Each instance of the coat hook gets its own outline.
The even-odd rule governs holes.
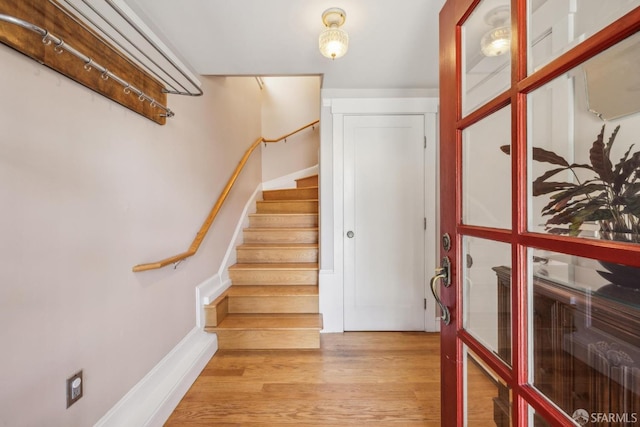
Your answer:
[[[145,94],[141,93],[138,98],[142,103],[145,99],[144,95]]]
[[[45,30],[45,33],[42,39],[42,43],[48,46],[49,44],[50,46],[51,42],[48,30]]]
[[[110,72],[105,68],[104,72],[101,74],[101,78],[104,80],[108,80],[109,76],[108,73]]]
[[[57,54],[59,54],[63,53],[64,50],[63,49],[64,42],[61,38],[60,41],[57,43],[55,43],[54,50]]]
[[[130,88],[129,90],[130,84],[127,84],[124,88],[123,90],[126,95],[127,93],[127,95],[131,93],[131,92]]]
[[[92,69],[92,65],[93,61],[90,57],[89,59],[90,60],[86,62],[84,66],[84,69],[87,71],[91,71]]]

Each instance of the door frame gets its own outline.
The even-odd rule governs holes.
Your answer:
[[[425,238],[425,279],[435,267],[438,229],[437,190],[438,186],[437,159],[437,117],[439,105],[438,98],[418,97],[357,98],[347,97],[331,97],[322,95],[321,121],[320,168],[320,271],[319,275],[320,311],[323,315],[324,327],[323,332],[344,332],[344,232],[344,161],[343,157],[344,141],[344,117],[350,115],[423,115],[427,140],[425,164],[425,210],[428,220]],[[426,292],[428,313],[433,313],[433,316],[425,316],[425,330],[437,332],[439,325],[435,313],[435,301]]]

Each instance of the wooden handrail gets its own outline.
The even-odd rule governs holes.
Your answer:
[[[267,139],[263,137],[258,138],[246,151],[209,214],[197,234],[189,248],[186,252],[152,263],[140,264],[133,267],[133,272],[138,272],[161,268],[171,264],[174,264],[194,255],[196,253],[220,210],[228,196],[228,195],[252,153],[262,143],[275,143],[285,139],[301,131],[318,124],[320,120],[316,120],[291,132],[276,139]]]

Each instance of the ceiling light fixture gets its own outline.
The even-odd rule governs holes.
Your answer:
[[[499,56],[509,52],[511,39],[510,16],[510,10],[509,6],[500,6],[489,11],[485,17],[485,22],[493,28],[483,35],[480,42],[481,50],[485,56],[490,57]]]
[[[319,49],[323,56],[333,59],[339,58],[345,55],[348,49],[349,36],[346,31],[340,29],[346,19],[346,15],[345,11],[339,8],[331,8],[324,11],[322,15],[322,20],[326,28],[319,36]]]

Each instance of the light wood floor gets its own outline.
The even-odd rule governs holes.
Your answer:
[[[183,399],[165,425],[170,427],[181,426],[276,426],[289,425],[336,426],[351,425],[440,426],[440,398],[439,335],[419,332],[352,332],[341,334],[322,334],[321,349],[297,351],[267,351],[219,350]],[[474,426],[491,425],[491,396],[495,393],[489,393],[481,407],[486,407],[487,413],[478,417]],[[488,385],[493,384],[482,374]]]

